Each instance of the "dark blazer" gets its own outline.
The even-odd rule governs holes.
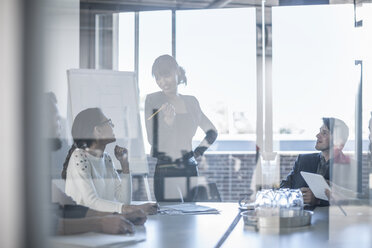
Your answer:
[[[293,167],[291,171],[287,176],[286,179],[282,180],[280,186],[282,188],[286,188],[297,189],[303,187],[309,187],[300,173],[301,171],[313,173],[317,173],[317,168],[320,161],[321,155],[321,153],[315,153],[311,154],[300,154],[297,158]],[[328,205],[328,201],[325,201],[321,200],[321,204],[319,205]],[[324,177],[327,180],[329,180],[329,169]]]

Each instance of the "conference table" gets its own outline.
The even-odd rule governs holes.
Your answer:
[[[367,204],[364,205],[352,205],[342,206],[348,216],[345,216],[338,206],[320,207],[314,209],[310,226],[291,228],[267,228],[255,229],[254,227],[245,225],[242,218],[221,247],[294,247],[298,248],[317,247],[372,247],[372,207]],[[219,240],[224,234],[238,213],[238,203],[207,203],[203,202],[198,204],[215,208],[220,210],[220,214],[189,215],[159,215],[149,216],[145,225],[146,229],[146,240],[141,242],[130,245],[129,247],[160,247],[164,248],[215,247]]]

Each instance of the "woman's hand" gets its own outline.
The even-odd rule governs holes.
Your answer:
[[[151,215],[153,215],[157,213],[158,209],[158,204],[156,203],[146,203],[144,204],[138,206],[138,207],[143,210],[146,214]]]
[[[116,145],[114,150],[116,158],[118,159],[121,165],[123,173],[126,174],[130,173],[129,172],[129,167],[128,154],[128,150],[125,148],[119,147],[121,146]]]
[[[147,216],[145,212],[141,209],[134,209],[133,211],[125,213],[123,215],[126,219],[132,222],[133,224],[138,225],[142,225],[146,222],[147,218]]]
[[[122,210],[122,214],[124,215],[132,213],[134,211],[139,210],[143,211],[146,215],[152,215],[157,213],[158,208],[158,204],[156,203],[144,203],[146,204],[136,205],[123,205]]]
[[[156,203],[147,203],[139,205],[138,204],[138,208],[145,212],[148,215],[153,215],[157,213],[158,209],[158,204]]]
[[[168,103],[166,103],[162,105],[161,108],[164,115],[164,121],[165,121],[167,125],[173,125],[173,123],[175,119],[176,114],[175,109],[173,105]]]
[[[104,233],[113,234],[117,234],[134,233],[134,227],[132,223],[124,218],[123,216],[119,215],[109,215],[101,218],[100,222],[101,226],[101,231]]]

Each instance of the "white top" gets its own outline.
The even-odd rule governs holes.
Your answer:
[[[124,174],[121,179],[116,171],[112,160],[108,154],[104,153],[102,157],[96,157],[81,149],[76,149],[72,154],[68,164],[65,192],[78,204],[86,206],[97,211],[110,212],[116,212],[121,213],[123,204],[126,205],[131,203],[131,197],[132,193],[131,184],[131,178],[130,174]]]

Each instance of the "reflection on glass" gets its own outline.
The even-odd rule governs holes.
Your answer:
[[[314,151],[313,137],[318,127],[318,120],[324,116],[336,116],[342,119],[354,130],[355,95],[357,88],[355,60],[354,21],[353,5],[326,5],[299,7],[293,7],[273,8],[272,22],[273,28],[272,40],[273,46],[272,78],[273,84],[273,103],[276,109],[273,113],[274,133],[274,139],[279,140],[277,149],[287,151]],[[349,142],[345,150],[351,152],[355,149],[353,144]],[[350,132],[350,140],[353,141],[354,132]],[[313,37],[317,42],[312,42],[308,37]],[[339,94],[333,94],[336,90]]]
[[[254,8],[237,8],[235,9],[217,9],[190,11],[177,11],[176,36],[177,60],[182,64],[187,65],[188,75],[191,84],[186,88],[181,88],[182,92],[194,95],[198,98],[203,109],[207,116],[212,120],[222,138],[215,142],[221,146],[213,146],[220,151],[254,151],[256,112],[256,17]],[[196,133],[194,140],[198,141],[202,139],[203,133]]]
[[[135,58],[134,60],[135,44],[134,29],[135,25],[134,20],[134,15],[133,11],[128,13],[119,13],[119,28],[118,33],[119,31],[118,44],[118,69],[121,71],[134,71],[134,64]]]
[[[303,205],[303,197],[301,191],[297,189],[282,188],[278,190],[269,189],[258,191],[256,196],[255,207],[256,211],[258,215],[267,216],[275,216],[279,215],[280,216],[299,215],[302,213]]]
[[[53,203],[51,210],[53,211],[49,217],[53,223],[52,229],[52,234],[66,235],[77,234],[85,232],[99,232],[111,234],[128,233],[133,233],[134,229],[133,224],[138,225],[142,225],[146,220],[146,214],[140,210],[128,211],[129,205],[125,211],[119,211],[122,215],[112,215],[115,211],[101,208],[102,212],[95,211],[95,206],[89,205],[88,207],[87,201],[81,203],[81,199],[76,198],[76,194],[73,195],[73,198],[64,193],[63,186],[62,189],[57,185],[57,181],[54,180],[52,184],[52,199]],[[59,150],[62,147],[60,117],[57,105],[57,100],[54,93],[50,92],[44,95],[44,104],[46,112],[46,118],[47,128],[46,133],[50,152]],[[113,124],[110,119],[104,118],[96,119],[95,127],[105,127],[107,136],[102,137],[105,139],[109,137],[109,129],[113,128]],[[88,177],[90,176],[87,167],[89,163],[83,163],[87,161],[87,157],[83,157],[73,156],[75,159],[71,166],[76,167],[76,162],[80,163],[79,169],[86,172]],[[79,138],[74,140],[81,144],[85,141],[89,140],[89,137],[80,136],[83,129],[80,128],[79,134],[76,133],[76,125],[73,133]],[[116,155],[121,156],[125,154],[125,149],[117,147]],[[72,190],[79,193],[84,192],[84,187],[77,187]],[[97,110],[93,110],[98,115],[103,115]],[[84,121],[88,118],[81,118],[80,122]],[[81,196],[86,199],[90,195]],[[72,179],[79,181],[78,177]],[[80,201],[81,205],[75,203]],[[84,152],[81,149],[78,153]],[[67,174],[63,173],[64,177]],[[102,199],[97,200],[102,202]]]

